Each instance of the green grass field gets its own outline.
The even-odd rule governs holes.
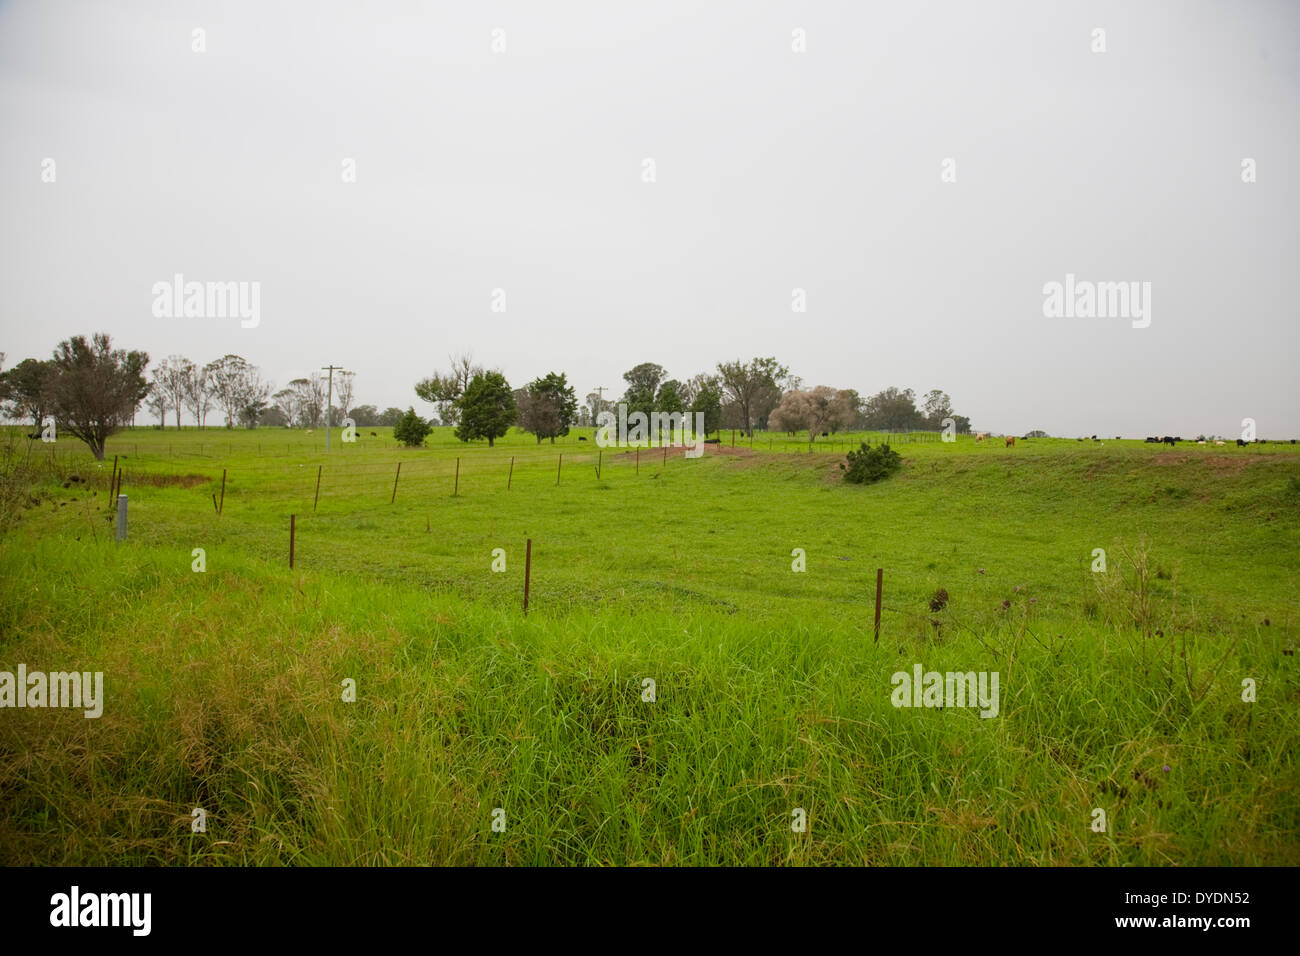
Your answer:
[[[603,450],[572,436],[553,446],[516,432],[489,450],[436,430],[424,449],[399,449],[383,428],[325,454],[323,432],[138,429],[114,436],[103,464],[65,437],[54,448],[8,433],[0,546],[0,669],[103,671],[103,716],[56,708],[0,709],[0,862],[11,864],[540,864],[1203,865],[1300,863],[1299,690],[1295,666],[1300,445],[1150,447],[1139,442],[904,443],[904,470],[876,486],[844,485],[837,469],[846,448],[764,434],[686,461],[679,449]],[[891,674],[923,669],[1000,674],[1000,713],[985,720],[972,708],[895,708]],[[130,504],[128,540],[114,544],[107,490],[115,454]],[[880,642],[873,641],[876,568],[884,568]],[[531,608],[522,612],[526,539],[532,539]],[[295,567],[288,568],[290,514],[296,515]],[[192,832],[192,809],[206,811],[206,832]],[[1096,548],[1105,549],[1107,571],[1091,571]]]

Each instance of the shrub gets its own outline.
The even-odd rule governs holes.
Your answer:
[[[903,459],[885,442],[875,448],[871,448],[868,443],[862,442],[860,450],[847,452],[848,465],[840,464],[841,469],[845,471],[844,477],[846,481],[862,484],[880,481],[899,470]]]
[[[397,421],[393,432],[394,438],[400,441],[408,447],[417,447],[423,444],[426,437],[432,429],[429,423],[416,414],[412,407]]]

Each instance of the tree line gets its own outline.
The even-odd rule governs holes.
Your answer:
[[[727,427],[752,435],[756,429],[784,431],[790,434],[807,431],[811,442],[821,435],[850,430],[906,431],[923,429],[942,430],[949,418],[956,433],[970,432],[969,418],[954,414],[950,397],[938,388],[926,393],[919,408],[914,390],[890,387],[864,399],[854,390],[819,386],[808,388],[772,356],[718,363],[714,372],[700,373],[684,381],[672,377],[658,363],[644,362],[622,374],[626,387],[620,399],[605,399],[602,391],[592,391],[581,405],[563,373],[552,372],[513,390],[501,370],[488,370],[475,363],[470,355],[452,356],[449,368],[415,384],[416,396],[436,407],[437,416],[426,421],[409,407],[400,424],[399,440],[418,446],[435,424],[454,425],[456,437],[463,441],[486,439],[490,445],[516,425],[540,441],[566,436],[572,428],[599,425],[601,413],[612,413],[621,401],[628,415],[659,413],[701,416],[706,436]]]
[[[416,396],[436,407],[437,417],[429,419],[391,407],[381,413],[374,405],[354,405],[355,373],[340,369],[333,378],[337,404],[331,404],[326,376],[319,372],[293,380],[277,391],[247,359],[232,353],[202,365],[180,355],[168,356],[145,377],[150,358],[144,351],[115,349],[107,333],[61,341],[49,359],[28,358],[0,374],[0,405],[9,419],[32,420],[38,437],[46,420],[86,442],[97,458],[103,458],[106,438],[132,421],[143,403],[165,428],[170,415],[179,429],[184,411],[202,428],[213,410],[221,410],[226,428],[269,426],[312,428],[350,418],[358,426],[392,426],[400,441],[419,445],[435,424],[451,425],[460,441],[486,440],[491,445],[516,425],[541,440],[554,441],[576,427],[592,427],[622,402],[630,416],[636,413],[701,416],[706,436],[730,427],[751,436],[756,429],[808,434],[810,441],[839,431],[941,429],[949,418],[959,433],[969,432],[969,419],[954,414],[947,394],[937,389],[927,393],[918,409],[914,391],[891,386],[863,400],[856,390],[819,385],[810,389],[772,356],[722,362],[713,370],[680,381],[655,362],[642,362],[623,374],[625,385],[621,398],[605,398],[600,388],[579,402],[564,373],[551,372],[513,389],[501,371],[484,369],[467,354],[452,358],[449,368],[415,383]]]

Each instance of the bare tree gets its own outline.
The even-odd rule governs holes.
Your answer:
[[[146,399],[146,407],[159,418],[160,427],[165,427],[166,414],[169,408],[167,393],[158,384],[158,370],[153,372],[154,380],[150,387],[149,393]]]
[[[738,409],[741,425],[748,435],[752,436],[754,426],[763,420],[780,401],[783,382],[790,374],[788,369],[770,357],[766,358],[756,358],[747,363],[739,361],[720,363],[717,368],[725,394]]]
[[[450,357],[451,368],[447,374],[435,374],[416,383],[415,390],[418,397],[437,406],[439,419],[445,424],[454,425],[459,423],[460,409],[456,403],[474,378],[484,374],[484,369],[474,363],[470,353]]]
[[[346,417],[351,407],[353,399],[355,373],[348,371],[341,371],[335,377],[334,390],[338,400],[338,408],[341,413],[342,417]]]
[[[159,388],[166,393],[167,407],[175,410],[177,428],[181,428],[181,416],[189,380],[194,364],[188,359],[178,355],[172,355],[162,362],[153,373],[155,388]]]
[[[272,397],[275,406],[284,416],[286,425],[292,427],[296,422],[299,413],[297,393],[293,387],[287,387],[275,393]]]
[[[192,414],[198,427],[203,427],[207,413],[212,407],[212,391],[213,385],[210,367],[191,364],[185,383],[184,396],[184,405]]]
[[[323,420],[326,397],[326,390],[324,377],[314,373],[308,377],[291,380],[288,387],[294,391],[297,415],[296,422],[300,427],[313,428],[318,427]]]

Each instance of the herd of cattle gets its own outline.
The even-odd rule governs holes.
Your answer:
[[[1156,437],[1148,436],[1143,441],[1149,444],[1166,444],[1171,447],[1186,440],[1181,436],[1168,436]],[[1195,442],[1200,445],[1210,445],[1223,446],[1227,443],[1222,440],[1211,440],[1199,439]],[[975,441],[980,444],[990,438],[990,433],[975,433]],[[1014,446],[1016,440],[1015,436],[1005,435],[1004,439],[1006,447]],[[1244,447],[1252,443],[1239,438],[1236,442],[1237,447]],[[1263,439],[1256,439],[1253,443],[1257,444],[1266,444],[1269,440]],[[1090,440],[1095,442],[1101,441],[1096,434],[1090,436]],[[1297,440],[1292,438],[1289,444],[1296,444]],[[1075,439],[1081,442],[1089,439],[1081,438]],[[1116,436],[1115,440],[1123,440],[1120,436]],[[1022,441],[1028,440],[1027,435]]]

